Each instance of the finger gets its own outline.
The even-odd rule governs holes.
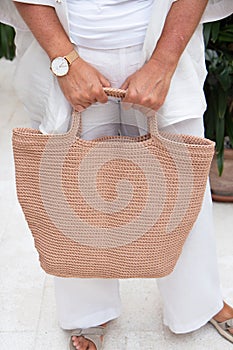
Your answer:
[[[99,78],[100,80],[100,81],[103,87],[111,87],[111,85],[108,79],[107,79],[102,75],[101,74]]]
[[[126,106],[127,109],[127,104],[129,104],[131,103],[127,101],[129,96],[127,95],[129,95],[128,88],[128,84],[126,85],[125,83],[119,88],[126,91],[125,97],[122,99],[122,101]],[[131,104],[132,106],[132,103]]]
[[[157,103],[156,103],[152,105],[151,106],[150,108],[155,111],[157,111],[161,108],[161,104]]]
[[[150,108],[156,111],[160,109],[164,103],[164,100],[166,99],[158,99],[153,103],[151,104]]]
[[[75,111],[80,112],[84,111],[86,109],[92,105],[90,104],[85,104],[81,105],[76,105],[71,107],[73,107]]]
[[[96,101],[102,103],[106,103],[108,101],[108,97],[106,93],[104,92],[103,87],[101,87],[97,90],[99,91],[96,91],[95,95]]]
[[[122,101],[125,103],[139,104],[140,100],[139,99],[140,96],[138,92],[133,88],[130,88],[130,86],[127,90],[125,97]]]
[[[128,79],[121,85],[120,89],[127,90],[129,85],[129,83]]]

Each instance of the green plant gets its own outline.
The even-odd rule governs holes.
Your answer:
[[[0,23],[0,58],[3,57],[4,57],[11,60],[14,58],[15,54],[15,46],[14,41],[15,33],[14,29],[10,26]]]
[[[233,147],[233,14],[231,16],[223,20],[205,24],[204,31],[204,35],[206,46],[206,61],[208,73],[204,88],[207,101],[207,110],[204,116],[204,121],[206,133],[206,137],[210,138],[216,142],[216,150],[219,175],[222,174],[224,162],[224,146]]]

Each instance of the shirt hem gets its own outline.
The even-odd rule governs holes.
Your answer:
[[[102,42],[95,39],[94,40],[88,39],[79,40],[81,39],[74,41],[73,39],[75,38],[71,38],[77,47],[81,46],[88,49],[105,50],[111,50],[125,48],[140,45],[142,45],[144,41],[145,36],[141,36],[133,40],[130,37],[130,40],[124,40],[124,42],[118,40],[114,42],[111,40],[112,41],[107,41],[107,40]]]

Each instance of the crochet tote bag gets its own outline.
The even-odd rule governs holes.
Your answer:
[[[182,250],[183,245],[199,213],[202,203],[211,161],[214,153],[214,143],[206,139],[184,135],[162,134],[158,132],[155,116],[148,118],[149,131],[146,135],[137,137],[119,136],[109,136],[87,141],[79,137],[81,117],[80,113],[74,113],[70,130],[64,134],[45,135],[34,129],[18,128],[13,130],[13,146],[16,174],[17,194],[38,251],[41,267],[49,274],[64,277],[95,278],[108,278],[161,277],[171,273]],[[122,97],[125,92],[121,90],[105,89],[108,95]]]

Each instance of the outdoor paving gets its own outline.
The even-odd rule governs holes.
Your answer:
[[[61,330],[57,324],[53,285],[53,277],[45,274],[39,266],[37,255],[32,238],[17,200],[14,178],[14,171],[11,144],[11,132],[13,127],[20,126],[29,126],[28,118],[11,85],[14,63],[0,59],[0,221],[0,350],[67,350],[67,333]],[[233,345],[219,336],[212,326],[208,324],[195,332],[183,335],[173,335],[162,323],[162,306],[155,279],[137,279],[133,280],[125,280],[120,282],[123,307],[123,313],[119,319],[111,323],[106,336],[104,350],[171,350],[207,350],[231,350]],[[233,204],[218,204],[214,203],[214,212],[220,272],[224,296],[226,301],[233,304]]]

